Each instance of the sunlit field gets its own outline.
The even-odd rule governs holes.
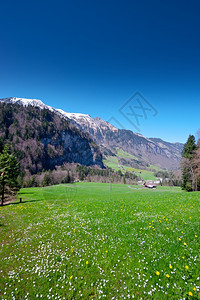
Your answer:
[[[23,201],[0,208],[0,299],[131,299],[200,299],[200,261],[199,256],[200,246],[199,242],[200,200],[200,192],[187,193],[178,188],[160,187],[156,190],[151,190],[125,185],[117,185],[90,183],[78,183],[41,188],[22,189],[19,194]]]

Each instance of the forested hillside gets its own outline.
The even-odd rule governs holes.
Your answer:
[[[64,163],[73,162],[82,164],[88,166],[96,165],[103,168],[102,157],[99,148],[89,136],[89,135],[80,131],[68,120],[46,109],[41,109],[37,107],[29,106],[25,107],[17,104],[13,105],[12,104],[0,103],[0,138],[3,143],[8,143],[12,151],[14,151],[17,157],[20,161],[21,166],[23,170],[27,170],[32,174],[45,170],[54,169],[56,165],[61,165]]]

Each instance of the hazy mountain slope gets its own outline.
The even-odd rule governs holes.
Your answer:
[[[163,141],[160,139],[153,138],[149,139],[139,134],[134,133],[130,130],[118,129],[113,126],[107,122],[97,117],[93,119],[88,115],[74,114],[67,113],[66,117],[72,120],[73,124],[75,125],[83,131],[88,132],[97,144],[105,147],[110,149],[111,151],[116,152],[115,149],[118,147],[127,152],[137,157],[138,159],[138,166],[147,164],[153,164],[158,166],[162,168],[171,169],[175,169],[179,168],[181,153],[183,145],[179,143],[171,143]],[[135,160],[135,167],[137,163]],[[64,112],[59,111],[64,114],[65,116]]]
[[[103,167],[102,156],[99,147],[94,142],[89,135],[79,130],[68,120],[62,117],[57,113],[42,106],[38,106],[39,102],[35,102],[36,105],[23,105],[22,103],[12,104],[6,102],[0,101],[0,136],[4,141],[8,142],[21,160],[22,168],[29,169],[31,173],[35,173],[44,169],[52,169],[57,165],[61,165],[65,162],[74,162],[89,166],[96,165]]]

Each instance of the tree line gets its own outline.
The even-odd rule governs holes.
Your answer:
[[[123,173],[120,171],[115,171],[110,168],[102,169],[89,167],[78,164],[63,164],[62,166],[58,166],[53,170],[44,170],[34,175],[31,175],[23,172],[20,168],[20,164],[15,154],[11,152],[8,144],[4,144],[2,139],[0,139],[0,190],[1,204],[2,206],[6,198],[12,197],[18,191],[20,187],[45,186],[63,183],[71,183],[75,181],[112,182],[112,183],[137,184],[137,181],[141,178],[130,172]],[[184,146],[182,153],[181,167],[182,175],[181,182],[179,183],[172,173],[161,171],[156,172],[155,176],[163,178],[163,184],[164,180],[168,179],[167,185],[181,185],[182,189],[189,191],[200,191],[200,138],[196,144],[194,135],[190,135]]]

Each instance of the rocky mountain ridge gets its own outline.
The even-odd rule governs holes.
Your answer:
[[[138,161],[138,166],[150,164],[155,165],[161,168],[175,170],[179,168],[180,161],[183,144],[179,143],[172,143],[164,141],[158,138],[147,138],[130,130],[118,129],[111,124],[98,117],[94,118],[87,114],[65,112],[61,109],[56,109],[43,103],[42,101],[34,99],[14,98],[5,98],[0,100],[0,102],[14,104],[18,104],[26,107],[31,106],[37,107],[41,109],[47,109],[70,121],[74,126],[83,132],[89,134],[96,144],[104,151],[108,150],[116,154],[116,148],[119,148],[136,157],[136,161]]]
[[[156,165],[161,168],[175,170],[179,168],[181,153],[183,148],[183,144],[179,143],[172,143],[164,141],[158,138],[147,138],[140,134],[130,131],[132,130],[118,129],[109,123],[105,121],[98,117],[92,118],[88,115],[79,114],[71,113],[67,113],[66,117],[70,119],[75,126],[85,132],[89,133],[93,140],[100,146],[108,149],[115,153],[116,153],[116,148],[120,148],[125,151],[133,155],[137,158],[139,162],[138,166],[149,164]],[[65,114],[62,112],[64,116]]]

